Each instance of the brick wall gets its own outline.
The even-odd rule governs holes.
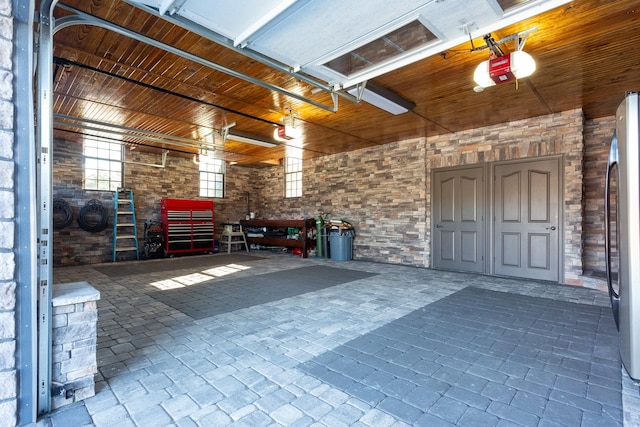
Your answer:
[[[583,117],[580,109],[565,112],[455,133],[438,136],[428,140],[427,161],[429,170],[444,167],[529,158],[563,153],[564,165],[564,269],[565,283],[578,285],[583,284],[581,277],[582,271],[582,205]],[[430,177],[427,177],[427,187],[430,188]],[[426,202],[430,212],[430,198]]]
[[[283,166],[256,169],[228,166],[225,199],[215,200],[216,229],[219,234],[222,222],[234,222],[246,216],[248,193],[251,212],[256,212],[257,218],[296,218],[303,215],[314,217],[323,212],[350,222],[355,226],[354,259],[430,267],[430,171],[436,168],[562,154],[564,171],[564,275],[566,283],[581,285],[583,266],[597,265],[602,259],[597,239],[599,224],[597,200],[583,200],[583,161],[585,137],[589,145],[586,162],[600,162],[606,130],[596,131],[598,121],[585,127],[581,110],[565,112],[429,138],[404,141],[304,161],[303,198],[283,199]],[[170,152],[165,169],[125,164],[125,185],[134,190],[140,239],[145,218],[157,218],[161,197],[198,198],[198,170],[190,157]],[[54,264],[61,265],[111,260],[111,230],[107,229],[99,236],[93,236],[74,225],[54,234]],[[58,197],[70,196],[76,211],[97,193],[81,191],[80,144],[57,141],[54,152],[54,195]],[[126,153],[127,161],[160,163],[160,155],[133,150]],[[597,178],[589,178],[587,194],[597,193]],[[111,211],[111,193],[99,194]],[[583,226],[588,227],[584,235],[592,240],[583,244]],[[583,205],[590,215],[583,218]]]
[[[82,190],[82,144],[57,139],[54,143],[53,170],[53,198],[63,198],[72,209],[74,217],[72,224],[60,230],[54,230],[54,245],[53,256],[54,266],[72,265],[111,262],[112,256],[113,192]],[[140,251],[143,244],[144,221],[148,219],[159,220],[160,200],[164,198],[199,199],[199,167],[193,163],[192,157],[179,153],[169,153],[165,168],[133,164],[124,164],[124,186],[133,190],[138,237]],[[225,199],[214,199],[214,214],[218,236],[223,222],[243,219],[246,214],[246,193],[256,194],[248,183],[252,182],[253,170],[235,166],[227,169],[226,195]],[[91,199],[98,199],[109,213],[109,225],[104,231],[93,233],[81,229],[77,223],[78,211]],[[125,161],[161,165],[161,155],[133,150],[125,150]]]
[[[354,259],[369,260],[426,267],[430,267],[430,171],[436,168],[564,154],[564,217],[565,283],[582,284],[582,197],[583,117],[580,109],[561,113],[439,136],[423,140],[404,141],[310,160],[304,162],[303,197],[299,199],[283,199],[283,170],[281,166],[261,170],[262,197],[257,216],[267,218],[288,218],[302,215],[315,216],[320,212],[327,212],[353,223],[356,229],[354,244]]]
[[[609,147],[615,126],[615,116],[591,120],[586,120],[585,125],[584,184],[583,186],[584,214],[584,270],[599,275],[603,275],[605,271],[604,230],[604,187]]]
[[[258,217],[271,219],[294,218],[304,215],[314,217],[321,213],[330,213],[333,218],[341,218],[353,224],[356,232],[353,254],[355,259],[376,261],[409,265],[428,266],[429,250],[426,239],[426,178],[425,159],[426,149],[424,140],[416,139],[348,152],[305,161],[303,167],[303,198],[283,199],[283,166],[260,170],[260,176],[262,198],[258,211]]]
[[[15,208],[15,187],[14,176],[15,172],[14,153],[14,100],[12,63],[13,49],[13,20],[10,0],[0,0],[0,385],[0,425],[15,425],[17,421],[17,386],[18,376],[16,368],[16,281],[15,240],[16,213]]]
[[[98,372],[96,354],[98,313],[97,308],[97,302],[100,298],[100,292],[86,282],[75,282],[54,285],[52,291],[52,374],[52,388],[61,387],[65,389],[65,393],[52,395],[51,408],[55,409],[95,395],[94,375]],[[73,392],[68,397],[66,393],[67,390]]]

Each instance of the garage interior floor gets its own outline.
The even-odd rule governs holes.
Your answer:
[[[98,306],[98,370],[95,396],[54,411],[38,422],[38,426],[283,426],[521,426],[638,426],[640,408],[638,387],[628,378],[619,361],[617,334],[605,292],[548,283],[482,276],[359,261],[336,261],[265,252],[238,252],[54,269],[54,283],[87,281],[102,293]]]

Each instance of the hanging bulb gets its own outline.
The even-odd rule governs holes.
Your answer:
[[[474,80],[478,86],[474,90],[481,92],[478,88],[484,88],[498,84],[530,76],[536,69],[536,65],[534,59],[527,53],[521,50],[510,53],[508,56],[503,56],[481,62],[476,68],[474,72]]]

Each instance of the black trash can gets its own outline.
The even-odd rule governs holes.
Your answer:
[[[338,261],[346,261],[352,259],[352,240],[356,233],[352,230],[334,231],[332,230],[329,237],[330,241],[331,255],[331,260]]]

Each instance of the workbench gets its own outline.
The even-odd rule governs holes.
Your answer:
[[[309,237],[311,229],[315,228],[315,219],[289,220],[268,220],[255,219],[251,220],[239,220],[245,232],[253,228],[263,228],[266,230],[281,230],[285,232],[283,237],[268,236],[262,237],[252,237],[247,234],[247,241],[251,244],[270,246],[289,247],[302,248],[302,257],[307,258],[309,250],[315,246],[315,240]],[[295,228],[300,230],[300,239],[293,239],[287,238],[287,230],[290,228]]]

